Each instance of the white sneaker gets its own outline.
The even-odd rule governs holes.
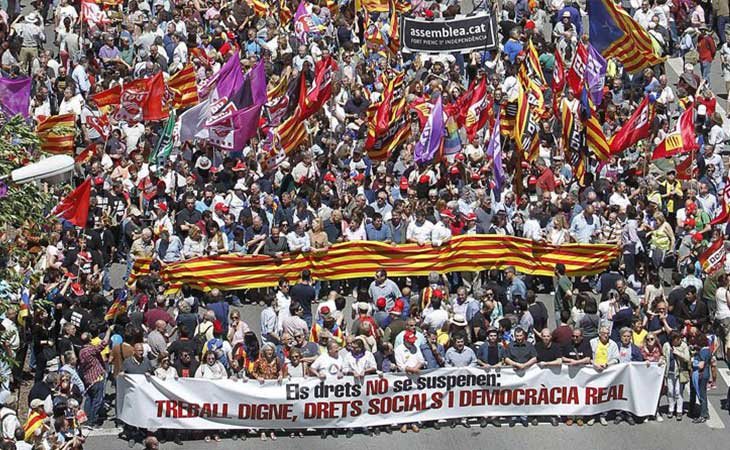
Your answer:
[[[596,419],[592,418],[590,419],[585,423],[589,426],[590,426],[594,425],[595,421],[595,420]]]
[[[658,413],[655,417],[655,420],[660,423],[664,421],[664,419],[662,415]]]
[[[601,416],[599,419],[601,425],[606,426],[608,425],[608,423],[605,417]]]

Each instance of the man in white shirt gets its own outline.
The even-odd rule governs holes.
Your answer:
[[[322,380],[333,377],[342,378],[344,374],[343,370],[345,366],[344,361],[340,354],[340,346],[335,340],[330,340],[327,346],[327,352],[322,354],[314,360],[309,369],[311,375],[318,377]]]
[[[408,243],[416,243],[421,246],[425,245],[426,243],[430,242],[432,230],[434,226],[431,222],[425,219],[425,214],[423,210],[418,210],[415,212],[416,220],[410,223],[409,224],[406,233],[406,239]]]
[[[530,210],[528,219],[525,222],[523,229],[523,237],[530,239],[536,242],[544,240],[543,230],[539,222],[536,218],[536,212],[535,208],[531,208]]]
[[[447,242],[452,236],[451,230],[449,226],[450,222],[456,218],[451,211],[446,208],[439,213],[441,220],[431,229],[431,237],[430,239],[434,247],[439,247]]]
[[[439,330],[449,318],[449,314],[447,310],[442,308],[442,298],[434,296],[431,300],[431,304],[427,308],[423,310],[423,317],[422,328],[426,330],[435,331]]]
[[[302,221],[297,221],[295,224],[295,229],[287,234],[287,239],[290,252],[308,252],[311,248],[309,236],[305,231],[305,226],[306,222]]]
[[[425,365],[425,359],[419,348],[415,344],[417,337],[415,333],[411,331],[407,331],[404,336],[403,343],[395,348],[395,354],[396,364],[399,370],[408,374],[418,374]]]
[[[619,206],[621,210],[625,210],[627,206],[631,204],[631,201],[625,193],[626,189],[626,184],[623,182],[619,182],[616,186],[615,192],[610,196],[609,200],[609,204]]]

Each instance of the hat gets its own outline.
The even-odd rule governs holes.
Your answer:
[[[81,284],[76,282],[71,284],[71,289],[74,295],[79,296],[85,295],[84,294],[84,290],[81,285]]]
[[[454,165],[450,169],[450,174],[455,175],[456,175],[460,174],[460,170],[459,167]]]
[[[212,164],[209,158],[205,156],[202,156],[197,159],[195,166],[197,169],[204,170],[208,170],[210,169]]]
[[[220,211],[224,213],[226,213],[229,211],[229,207],[223,203],[221,202],[217,202],[214,207],[215,211]]]
[[[401,177],[400,180],[399,186],[401,190],[407,190],[409,186],[408,179],[405,177]]]
[[[701,242],[704,238],[703,234],[699,232],[697,232],[692,234],[692,240],[696,242]]]
[[[29,23],[35,24],[38,19],[39,18],[37,13],[36,12],[32,12],[25,16],[25,20],[28,24]]]
[[[561,17],[566,18],[571,18],[571,14],[569,10],[568,12],[567,10],[562,13]]]
[[[207,347],[208,351],[213,351],[222,348],[223,344],[222,340],[217,338],[213,338],[207,343]],[[222,326],[221,326],[219,321],[215,320],[217,321],[214,321],[214,328],[216,323],[218,323],[222,331]]]
[[[156,206],[157,208],[164,212],[167,212],[168,210],[168,206],[167,204],[163,202],[159,202]]]
[[[328,172],[324,175],[323,179],[324,181],[331,182],[335,182],[336,180],[335,176],[330,172]]]
[[[291,168],[291,166],[289,162],[288,161],[284,161],[280,163],[280,167],[283,169],[287,169],[287,170]]]
[[[686,220],[685,218],[684,225],[685,227],[694,228],[696,227],[696,220],[693,218],[687,218]]]
[[[444,209],[439,212],[441,218],[447,218],[452,220],[456,218],[455,217],[452,212],[448,209]]]
[[[223,328],[222,323],[221,321],[216,319],[216,320],[213,321],[213,329],[214,333],[221,333],[223,332]]]
[[[451,319],[450,321],[452,325],[463,327],[463,326],[467,326],[467,322],[465,318],[462,314],[455,314]]]
[[[527,30],[533,30],[535,29],[535,25],[534,21],[530,20],[527,20],[524,26],[524,29]]]
[[[424,13],[426,18],[433,18],[434,16],[434,14],[432,10],[428,9],[426,9]]]
[[[430,177],[426,174],[419,176],[419,181],[417,181],[421,184],[429,184],[430,182]]]
[[[690,203],[686,205],[685,209],[686,213],[691,214],[695,213],[697,210],[697,204],[695,203]]]
[[[399,315],[403,313],[403,304],[401,303],[396,302],[390,311],[391,314],[397,314]]]
[[[243,190],[243,191],[247,190],[247,187],[245,179],[241,178],[236,181],[234,188],[234,190]]]
[[[357,305],[357,309],[361,311],[366,311],[369,309],[369,305],[365,302],[358,302]]]
[[[415,343],[417,339],[417,337],[415,333],[411,331],[406,331],[403,338],[404,342],[411,344]]]
[[[477,217],[475,213],[473,212],[471,212],[465,215],[465,219],[468,221],[473,221],[477,220]]]
[[[458,161],[464,161],[465,159],[465,158],[464,154],[460,153],[457,153],[455,156],[455,160]]]
[[[329,307],[330,306],[323,306],[319,311],[319,315],[324,319],[331,317],[331,311]]]
[[[385,297],[380,296],[376,301],[376,307],[380,309],[384,309],[386,307],[387,303]]]
[[[43,400],[39,399],[33,399],[30,403],[30,408],[33,409],[44,407],[45,404]]]
[[[471,180],[474,181],[479,181],[481,178],[480,174],[477,172],[475,172],[471,174]]]
[[[239,160],[236,164],[232,169],[232,171],[236,172],[240,171],[244,171],[247,167],[245,163],[244,162]]]

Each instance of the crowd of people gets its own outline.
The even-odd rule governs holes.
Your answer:
[[[644,360],[664,366],[663,399],[651,420],[709,419],[707,392],[717,386],[717,367],[730,346],[730,280],[724,267],[706,274],[699,257],[726,234],[725,222],[713,223],[725,210],[724,192],[729,174],[723,157],[727,133],[712,73],[719,64],[726,90],[730,84],[730,44],[727,40],[728,2],[719,0],[623,0],[620,5],[650,34],[655,52],[681,64],[678,83],[671,83],[668,62],[630,74],[614,58],[608,61],[603,99],[597,109],[606,138],[615,134],[648,93],[656,110],[650,136],[603,163],[590,154],[580,180],[567,153],[557,105],[566,101],[577,119],[581,101],[572,93],[544,89],[546,112],[540,121],[539,156],[530,162],[518,157],[513,137],[501,136],[506,180],[495,183],[494,157],[486,152],[492,127],[485,126],[470,140],[463,128],[457,129],[458,151],[424,163],[414,162],[414,150],[425,122],[418,104],[454,104],[485,77],[494,112],[509,112],[520,92],[516,76],[531,41],[549,85],[558,55],[569,66],[579,42],[587,42],[585,2],[503,0],[475,2],[474,9],[498,15],[500,49],[460,54],[387,53],[390,13],[368,13],[349,0],[312,2],[309,6],[317,32],[303,42],[290,20],[298,2],[135,0],[98,4],[104,18],[83,16],[80,2],[60,0],[38,2],[21,15],[21,1],[5,2],[0,10],[0,70],[4,78],[32,77],[31,119],[72,112],[77,117],[77,153],[95,143],[97,152],[76,166],[74,181],[93,180],[87,226],[54,219],[38,236],[24,233],[21,225],[4,233],[3,269],[26,279],[22,290],[0,283],[3,300],[0,412],[1,448],[81,449],[87,434],[111,416],[113,382],[120,373],[262,382],[298,377],[354,377],[387,372],[415,373],[440,367],[511,367],[520,372],[532,366],[585,365],[600,371],[613,364]],[[177,144],[163,164],[150,160],[163,133],[164,121],[119,122],[95,105],[92,94],[162,72],[166,79],[192,63],[200,90],[228,58],[240,57],[245,70],[264,60],[269,87],[302,73],[311,84],[316,63],[329,55],[337,62],[331,98],[305,123],[308,141],[274,166],[267,165],[267,139],[260,133],[242,148],[226,151],[203,139]],[[621,256],[603,273],[575,278],[557,263],[554,278],[522,275],[514,268],[393,278],[380,269],[372,280],[325,281],[306,269],[295,284],[283,278],[271,289],[202,292],[189,285],[171,293],[161,274],[169,265],[193,258],[226,254],[265,255],[277,260],[294,253],[325,252],[336,243],[363,240],[437,247],[463,234],[511,235],[553,245],[603,243],[621,247]],[[410,136],[384,160],[373,160],[365,147],[370,109],[381,99],[394,72],[403,74]],[[694,103],[698,149],[691,154],[689,175],[671,158],[651,161],[651,152],[674,128],[681,113]],[[144,444],[154,449],[159,439],[220,441],[218,432],[182,433],[126,428],[122,436],[132,443],[156,431]],[[408,14],[428,18],[451,18],[463,12],[459,1],[412,1]],[[149,260],[149,273],[122,287],[113,282],[113,269],[126,264],[126,281],[136,260]],[[592,417],[546,417],[554,425],[607,424],[607,414]],[[537,422],[539,418],[474,418],[481,426]],[[230,433],[235,439],[255,432],[262,440],[278,438],[281,429]],[[32,379],[26,411],[19,411],[17,390]],[[610,418],[632,424],[641,419],[619,410]],[[397,424],[401,432],[448,422]],[[109,117],[111,131],[105,139],[97,125],[101,117]],[[555,293],[551,312],[536,295]],[[473,417],[447,423],[471,427]],[[354,430],[324,430],[324,436],[341,432],[351,436]],[[124,304],[122,314],[109,314],[111,306]],[[391,427],[376,427],[368,433],[392,432]]]

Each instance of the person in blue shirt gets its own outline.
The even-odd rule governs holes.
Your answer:
[[[437,341],[437,330],[426,330],[426,341],[420,347],[421,352],[423,355],[426,362],[426,367],[423,369],[435,369],[445,366],[445,361],[444,359],[446,351],[443,345],[439,344]]]
[[[510,37],[505,43],[503,48],[503,52],[509,57],[510,63],[514,63],[518,54],[523,50],[523,45],[519,38],[519,27],[515,27],[510,30]]]
[[[392,242],[392,236],[391,231],[389,226],[384,226],[383,221],[383,216],[379,213],[374,213],[372,222],[366,225],[366,235],[368,240],[373,241],[378,241],[388,243]]]
[[[508,266],[505,270],[505,278],[508,284],[507,291],[507,298],[509,302],[514,303],[514,299],[518,296],[523,299],[526,298],[527,290],[526,286],[523,280],[516,275],[516,271],[514,266]]]
[[[712,352],[709,347],[707,336],[700,332],[692,338],[692,348],[693,352],[692,363],[692,382],[690,392],[690,411],[696,411],[696,403],[695,399],[699,400],[700,406],[699,414],[693,421],[693,423],[705,423],[709,418],[707,392],[707,388],[711,372],[711,368]]]

